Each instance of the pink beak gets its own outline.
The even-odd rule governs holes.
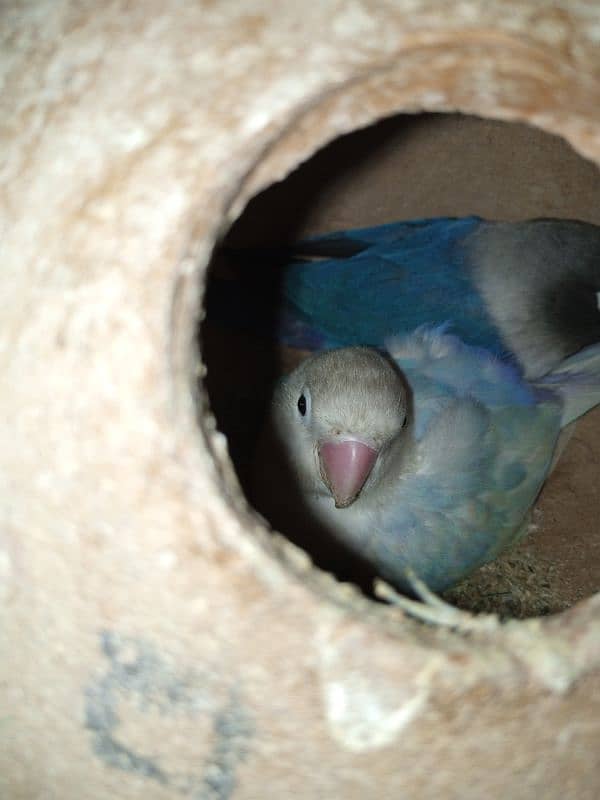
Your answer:
[[[348,506],[354,501],[361,490],[371,471],[378,456],[378,451],[364,442],[353,439],[323,440],[318,449],[321,476],[333,496],[336,508],[343,508]]]

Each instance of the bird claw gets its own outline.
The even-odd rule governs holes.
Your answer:
[[[495,614],[474,615],[457,608],[447,603],[434,593],[414,572],[411,568],[406,568],[405,575],[411,587],[421,602],[413,600],[397,592],[392,586],[380,579],[376,579],[374,586],[376,596],[400,608],[408,615],[421,621],[443,627],[452,628],[464,633],[481,632],[489,632],[497,629],[499,622],[498,618]]]

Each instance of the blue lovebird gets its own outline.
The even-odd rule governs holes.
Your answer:
[[[527,381],[516,366],[441,329],[421,329],[388,342],[388,354],[363,346],[335,349],[312,355],[278,384],[256,455],[254,504],[274,525],[294,536],[336,540],[369,565],[377,573],[403,591],[415,587],[409,570],[433,590],[442,592],[497,555],[525,532],[529,513],[549,471],[560,430],[600,401],[600,344],[593,345],[564,360],[542,378]]]
[[[381,348],[389,337],[409,333],[423,325],[450,324],[450,330],[466,343],[479,346],[504,359],[518,362],[528,378],[542,376],[569,355],[600,339],[600,319],[597,293],[600,289],[600,227],[578,221],[543,219],[514,223],[490,222],[474,216],[465,218],[420,219],[331,234],[310,239],[287,249],[233,251],[235,259],[251,269],[237,270],[236,280],[212,279],[207,296],[208,320],[266,335],[292,347],[314,350],[357,345]]]

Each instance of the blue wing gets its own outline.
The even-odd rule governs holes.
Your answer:
[[[381,348],[389,336],[407,333],[424,324],[450,323],[454,332],[466,341],[485,347],[500,355],[506,355],[507,349],[474,282],[464,240],[484,222],[477,217],[416,220],[342,232],[309,239],[294,246],[294,253],[312,258],[291,257],[289,250],[253,251],[245,255],[245,265],[253,268],[242,270],[235,281],[213,279],[207,298],[208,319],[223,320],[238,328],[272,336],[288,346],[312,349],[322,349],[351,345],[369,345]]]
[[[478,345],[503,358],[518,361],[530,378],[545,374],[567,356],[600,340],[600,316],[596,292],[600,291],[600,227],[572,220],[531,220],[514,223],[491,222],[473,217],[422,219],[329,234],[301,242],[287,249],[237,251],[240,267],[231,280],[211,280],[207,300],[208,318],[216,323],[265,336],[292,347],[315,350],[350,345],[370,345],[381,349],[388,336],[408,334],[422,325],[450,324],[452,331],[469,344]]]
[[[354,231],[344,237],[364,244],[364,249],[349,258],[291,263],[286,267],[283,282],[283,295],[290,311],[320,334],[323,346],[366,345],[381,347],[389,336],[409,332],[424,324],[451,323],[453,331],[465,341],[475,343],[497,353],[504,353],[506,349],[473,282],[462,245],[464,238],[482,223],[478,217],[447,219],[392,224],[381,228]],[[324,238],[328,244],[333,240],[332,236]]]

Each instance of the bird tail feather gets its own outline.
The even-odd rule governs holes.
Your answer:
[[[535,385],[538,389],[558,392],[563,400],[563,406],[562,427],[572,422],[600,403],[600,343],[596,343],[585,348],[561,362],[561,364],[542,378],[536,381]]]

